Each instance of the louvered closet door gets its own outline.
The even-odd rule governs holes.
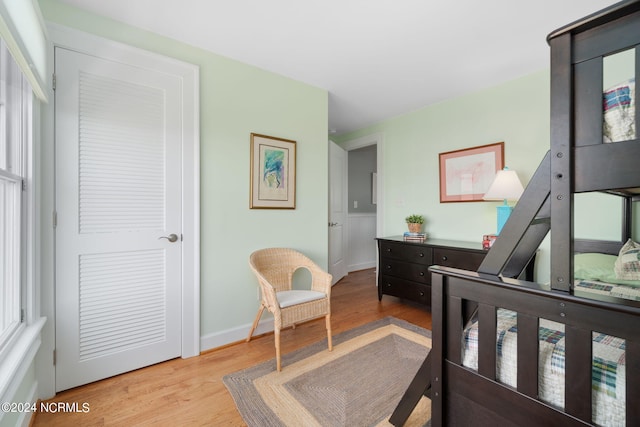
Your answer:
[[[181,352],[181,200],[180,81],[173,76],[105,60],[56,47],[56,203],[57,217],[56,240],[56,389],[63,390],[179,356]],[[161,237],[176,233],[178,240],[174,242]]]

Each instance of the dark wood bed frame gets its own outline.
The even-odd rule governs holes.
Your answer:
[[[621,2],[551,33],[547,38],[551,49],[551,148],[535,173],[507,223],[477,272],[432,266],[432,313],[433,339],[431,351],[390,419],[393,425],[402,425],[423,393],[432,400],[432,425],[489,426],[592,426],[592,330],[626,339],[626,426],[640,426],[640,302],[607,297],[587,299],[571,293],[574,252],[595,252],[616,254],[632,233],[632,201],[640,200],[640,140],[637,129],[636,140],[607,144],[602,144],[602,85],[604,56],[635,47],[635,79],[640,75],[640,0]],[[595,191],[621,195],[623,206],[621,239],[617,241],[578,240],[573,237],[573,194]],[[540,317],[565,324],[565,406],[562,410],[538,400],[538,328]],[[517,389],[496,381],[496,308],[505,308],[517,312]],[[551,283],[547,285],[515,280],[531,258],[548,233],[551,237]],[[478,371],[462,367],[462,327],[473,313],[479,318]],[[636,127],[640,120],[640,109],[636,104]]]

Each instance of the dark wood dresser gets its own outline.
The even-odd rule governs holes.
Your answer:
[[[378,296],[380,301],[384,294],[391,295],[429,305],[431,304],[431,278],[428,269],[430,265],[438,265],[474,271],[480,266],[488,250],[483,250],[481,243],[434,239],[428,239],[423,242],[405,242],[402,236],[394,237],[378,238],[379,269],[378,274]]]

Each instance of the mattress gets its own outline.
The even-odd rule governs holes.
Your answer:
[[[625,340],[594,332],[593,337],[592,392],[592,423],[603,426],[625,426]],[[563,324],[540,318],[539,331],[539,399],[555,407],[564,408],[565,337]],[[517,314],[511,310],[497,309],[497,344],[497,381],[515,388],[517,384]],[[463,336],[463,365],[476,371],[478,366],[478,323],[475,317],[465,328]]]
[[[606,283],[601,281],[581,279],[574,280],[574,294],[578,296],[584,296],[588,298],[589,293],[594,294],[626,299],[640,301],[640,287],[632,285]]]

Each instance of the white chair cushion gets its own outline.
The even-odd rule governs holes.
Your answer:
[[[321,299],[326,297],[325,293],[317,291],[305,290],[291,290],[289,291],[285,291],[277,292],[276,295],[280,308],[285,308],[291,306],[316,300]]]

